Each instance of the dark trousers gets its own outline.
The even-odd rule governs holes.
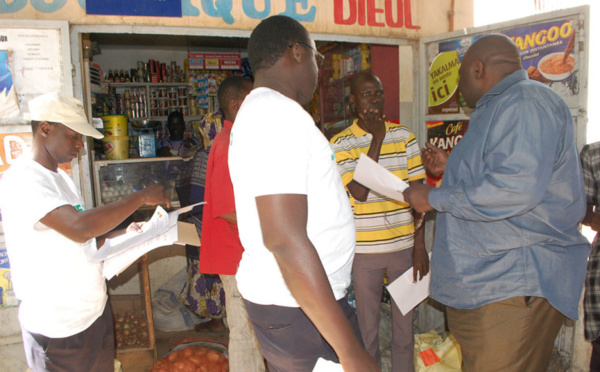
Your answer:
[[[592,372],[600,372],[600,338],[597,338],[597,339],[591,342],[592,346],[592,352],[590,362],[590,367],[589,371]]]
[[[244,300],[245,305],[264,356],[268,363],[269,372],[299,372],[312,371],[318,359],[322,358],[339,363],[338,357],[307,316],[300,308],[294,308],[271,305],[260,305]],[[349,305],[345,297],[337,302],[349,321],[358,339],[362,343],[355,312]]]
[[[114,366],[115,350],[112,313],[110,305],[107,301],[103,314],[87,329],[77,334],[63,338],[50,338],[40,334],[32,333],[22,328],[22,335],[28,366],[34,372],[72,372],[76,371],[97,372],[114,372]]]

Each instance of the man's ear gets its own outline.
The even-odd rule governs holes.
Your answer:
[[[297,43],[295,43],[291,48],[292,57],[296,63],[301,63],[302,57],[302,50],[301,52],[302,47]]]
[[[484,64],[481,60],[478,60],[474,61],[471,67],[472,72],[475,79],[479,80],[483,77],[485,68]]]
[[[39,123],[37,129],[37,133],[44,137],[48,137],[49,134],[52,129],[53,126],[46,121],[43,121]]]

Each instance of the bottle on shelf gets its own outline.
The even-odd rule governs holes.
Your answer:
[[[137,69],[136,82],[143,82],[145,81],[144,70],[144,65],[143,61],[138,61],[137,64]]]
[[[123,69],[121,69],[119,73],[119,81],[122,83],[126,82],[125,81],[125,74]],[[116,82],[116,79],[115,80]]]
[[[113,71],[109,69],[108,77],[107,78],[108,82],[115,82],[114,75],[113,76]]]

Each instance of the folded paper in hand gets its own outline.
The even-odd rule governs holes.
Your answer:
[[[103,275],[107,280],[120,273],[144,254],[156,248],[175,244],[200,246],[200,241],[194,224],[178,221],[178,215],[190,211],[193,207],[205,203],[201,202],[197,204],[167,213],[162,207],[158,206],[151,219],[142,225],[142,232],[128,232],[112,239],[107,239],[100,249],[88,252],[91,258],[95,262],[104,261],[103,270]]]
[[[429,296],[430,272],[414,284],[413,275],[413,268],[411,267],[399,277],[387,286],[388,291],[401,311],[403,315],[405,315]],[[429,258],[431,258],[431,254],[429,254]]]
[[[405,202],[402,192],[409,187],[409,185],[363,153],[361,154],[354,173],[354,180],[367,187],[371,190],[379,194],[398,201]]]

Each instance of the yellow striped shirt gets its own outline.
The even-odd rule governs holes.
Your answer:
[[[357,234],[357,240],[356,253],[381,253],[397,251],[412,247],[414,242],[414,227],[410,205],[386,197],[370,191],[365,202],[356,201],[350,194],[350,200],[353,207]],[[407,182],[419,180],[425,178],[425,172],[422,163],[419,147],[411,130],[402,125],[386,122],[386,133],[379,158],[378,163],[398,177]],[[360,128],[355,120],[353,124],[332,138],[331,142],[343,183],[347,186],[353,179],[355,168],[361,153],[367,154],[373,136]]]

